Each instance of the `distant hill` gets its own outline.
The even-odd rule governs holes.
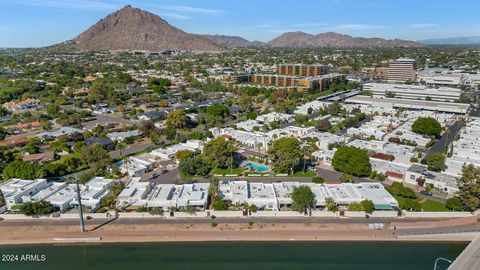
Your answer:
[[[223,47],[202,36],[187,33],[171,25],[166,21],[156,15],[140,9],[134,8],[128,5],[102,19],[78,36],[71,40],[56,46],[80,50],[141,50],[152,51],[175,50],[202,51],[221,51]]]
[[[331,32],[322,33],[315,35],[302,32],[287,32],[266,43],[273,47],[323,47],[327,46],[338,47],[408,47],[421,47],[422,45],[413,41],[398,39],[389,40],[381,38],[373,38],[353,37],[349,35],[342,34]]]
[[[215,35],[203,35],[201,36],[205,37],[218,44],[227,47],[261,47],[266,46],[266,44],[260,41],[254,41],[252,42],[239,36],[216,35]]]
[[[449,45],[480,45],[480,36],[468,36],[466,37],[455,37],[447,38],[433,39],[419,40],[418,42],[423,44],[430,45],[442,45],[440,44]]]

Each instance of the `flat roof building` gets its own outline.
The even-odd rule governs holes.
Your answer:
[[[400,58],[390,63],[388,71],[388,82],[396,83],[398,82],[403,83],[410,82],[414,82],[416,78],[416,68],[417,70],[416,60],[404,58]]]
[[[450,113],[463,114],[467,114],[470,108],[470,104],[454,103],[443,102],[422,100],[412,100],[396,98],[385,98],[365,96],[355,96],[345,100],[346,103],[359,104],[371,105],[380,109],[385,108],[403,108],[413,110],[423,110],[443,112]]]
[[[381,83],[367,83],[363,85],[363,91],[370,91],[374,96],[383,97],[393,97],[402,99],[425,100],[431,100],[445,102],[453,102],[459,100],[462,92],[462,90],[457,88],[447,87],[430,88],[430,87],[422,85],[389,84]]]

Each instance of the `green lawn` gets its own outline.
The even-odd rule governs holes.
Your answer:
[[[237,167],[239,168],[227,169],[216,168],[211,171],[211,174],[219,174],[223,175],[228,174],[237,174],[244,173],[242,172],[246,169],[243,167]]]
[[[420,204],[420,207],[426,212],[444,212],[453,211],[445,207],[444,203],[431,200],[432,199],[427,199],[426,201]],[[409,199],[398,196],[394,196],[397,201],[401,204],[404,201]],[[416,198],[418,199],[413,199],[416,201],[421,201],[421,198]]]
[[[447,208],[444,203],[438,202],[428,199],[428,200],[421,204],[421,206],[424,211],[433,212],[442,212],[453,211]]]
[[[296,172],[292,175],[289,176],[296,177],[312,177],[316,176],[316,172],[312,171],[307,171],[304,173],[303,171],[300,171]]]

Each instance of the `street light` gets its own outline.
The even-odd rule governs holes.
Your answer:
[[[435,270],[437,269],[437,264],[439,260],[443,260],[449,263],[450,264],[454,263],[452,261],[445,258],[440,257],[435,260],[434,269]]]

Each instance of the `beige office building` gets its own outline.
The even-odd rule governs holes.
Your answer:
[[[416,78],[416,60],[412,59],[400,58],[391,63],[390,62],[388,73],[388,83],[399,83],[414,82]]]

